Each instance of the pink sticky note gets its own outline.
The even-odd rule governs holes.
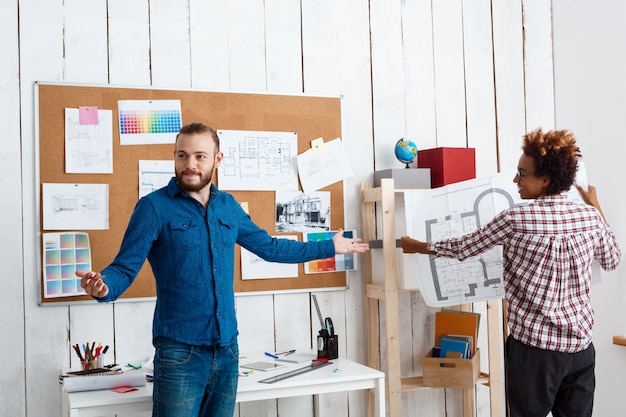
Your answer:
[[[79,106],[79,122],[81,125],[98,124],[98,106]]]
[[[125,393],[137,390],[137,388],[129,387],[118,387],[120,388],[115,388],[111,390],[118,393]]]

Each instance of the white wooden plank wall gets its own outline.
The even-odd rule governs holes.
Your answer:
[[[0,316],[5,318],[0,326],[0,330],[5,337],[0,346],[0,354],[5,364],[0,379],[0,392],[12,394],[1,400],[0,414],[9,415],[24,415],[25,403],[25,373],[23,347],[25,342],[24,323],[24,289],[22,285],[23,268],[22,263],[22,223],[21,219],[22,189],[18,174],[20,170],[20,113],[19,48],[17,10],[17,4],[13,2],[0,2],[0,36],[3,40],[3,57],[0,63],[0,120],[5,128],[0,149],[0,187],[3,191],[3,195],[0,199],[0,234],[4,236],[0,258],[0,264],[4,269],[3,289],[0,293]],[[14,217],[7,213],[15,213]]]
[[[499,170],[504,171],[516,167],[520,155],[521,137],[526,129],[525,117],[524,78],[524,58],[522,0],[506,0],[502,1],[492,2],[492,13],[495,85],[497,136],[498,144]]]
[[[149,86],[151,82],[150,59],[150,21],[148,0],[136,0],[131,2],[124,0],[108,0],[107,7],[109,74],[109,82],[114,85]]]
[[[201,90],[218,91],[228,90],[230,86],[229,37],[229,27],[228,10],[222,0],[189,0],[190,33],[191,49],[193,53],[191,64],[192,88]],[[206,122],[210,124],[210,119]]]
[[[406,138],[413,141],[419,149],[429,149],[437,146],[437,122],[435,100],[435,74],[434,69],[432,4],[431,0],[418,0],[416,1],[403,2],[402,19],[402,43],[403,47],[404,87]],[[417,160],[411,166],[417,166]]]
[[[148,359],[153,353],[150,338],[154,301],[45,307],[38,307],[37,263],[36,159],[33,81],[191,88],[204,90],[342,96],[342,136],[355,176],[344,182],[346,228],[359,228],[359,182],[372,180],[373,170],[403,167],[393,156],[393,144],[403,136],[414,141],[420,150],[440,146],[475,147],[479,176],[516,167],[521,136],[528,125],[553,125],[550,1],[473,1],[305,0],[298,2],[287,0],[147,0],[125,1],[35,0],[0,3],[4,58],[0,64],[1,86],[0,107],[7,118],[1,166],[6,178],[3,189],[20,196],[2,199],[0,209],[2,230],[14,245],[3,244],[2,260],[8,275],[16,278],[1,295],[0,310],[5,316],[23,318],[1,322],[0,331],[13,335],[18,348],[2,345],[3,358],[11,358],[0,378],[2,415],[60,416],[60,395],[56,378],[59,367],[72,365],[69,344],[93,340],[111,340],[113,358],[124,361]],[[237,296],[241,355],[254,351],[314,347],[319,323],[308,292]],[[332,317],[340,339],[340,356],[364,362],[362,283],[359,272],[348,275],[348,291],[315,291],[323,315]],[[304,416],[364,416],[366,394],[358,392],[240,404],[236,409],[236,417],[293,415]],[[401,310],[403,370],[407,376],[421,373],[421,358],[432,343],[433,309],[426,306],[418,293],[401,293]],[[463,414],[458,390],[414,391],[403,396],[403,415],[454,417]],[[478,390],[477,403],[478,417],[488,416],[488,392]],[[21,190],[14,174],[21,171]]]
[[[552,20],[551,1],[542,1],[538,2],[526,1],[523,8],[524,31],[525,35],[524,44],[525,91],[526,109],[526,129],[530,131],[540,127],[546,130],[555,129],[554,86],[553,74],[554,70],[552,40]]]

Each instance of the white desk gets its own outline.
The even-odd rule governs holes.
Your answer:
[[[345,359],[334,359],[332,364],[313,371],[288,378],[271,384],[259,383],[261,379],[291,371],[308,365],[308,363],[291,364],[286,368],[268,372],[256,371],[247,377],[240,377],[236,402],[242,402],[337,392],[366,389],[373,389],[375,394],[375,417],[385,417],[385,376],[382,372]],[[140,386],[138,390],[122,394],[107,390],[76,392],[68,393],[63,390],[63,410],[69,410],[69,417],[92,417],[113,415],[117,413],[128,413],[152,410],[152,383],[148,383],[144,388]],[[241,361],[252,362],[259,360],[267,360],[267,358],[249,356]]]

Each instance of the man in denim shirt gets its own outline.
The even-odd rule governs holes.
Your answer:
[[[139,200],[131,217],[118,254],[111,264],[99,273],[92,271],[76,271],[86,292],[101,302],[116,300],[132,283],[147,257],[156,280],[157,298],[153,324],[153,342],[155,346],[153,415],[162,417],[181,416],[232,417],[234,413],[238,376],[238,350],[233,281],[234,271],[234,248],[236,243],[268,261],[292,263],[328,258],[338,254],[367,251],[369,247],[358,239],[348,239],[338,232],[330,241],[304,242],[274,238],[255,224],[230,194],[220,191],[210,182],[223,157],[219,149],[219,138],[213,129],[198,122],[183,126],[177,137],[175,151],[175,178],[166,186]]]

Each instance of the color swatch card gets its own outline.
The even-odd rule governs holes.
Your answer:
[[[120,100],[118,103],[119,125],[120,131],[120,145],[161,144],[174,143],[177,134],[182,126],[182,117],[180,100]]]
[[[353,253],[348,254],[338,254],[331,258],[315,260],[304,263],[305,274],[322,273],[355,270],[357,269],[357,254]],[[303,241],[317,241],[330,240],[337,231],[327,231],[325,232],[315,232],[303,233]],[[344,237],[348,238],[352,238],[356,237],[356,231],[352,230],[344,230]]]
[[[80,277],[75,275],[75,270],[91,270],[91,257],[88,233],[67,232],[63,233],[43,233],[43,276],[44,288],[43,294],[44,298],[49,298],[85,295],[84,289],[80,285]]]

